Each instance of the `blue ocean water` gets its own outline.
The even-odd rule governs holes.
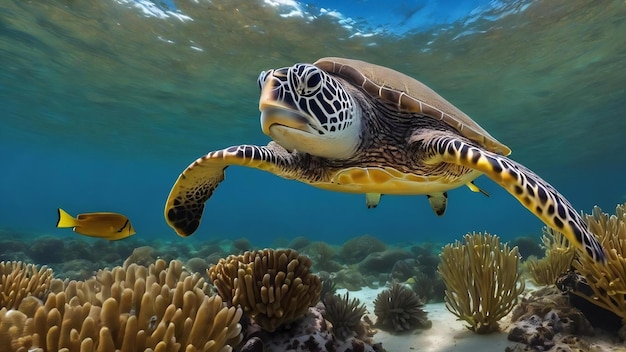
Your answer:
[[[97,211],[113,211],[128,215],[137,231],[136,238],[178,240],[176,234],[164,223],[163,206],[177,175],[196,158],[212,150],[240,144],[265,144],[270,140],[260,130],[256,76],[262,70],[313,61],[324,56],[352,57],[395,68],[428,84],[513,150],[512,158],[536,171],[564,194],[579,210],[589,212],[595,204],[609,211],[626,200],[626,35],[626,4],[622,1],[406,1],[402,2],[356,1],[306,3],[293,1],[169,1],[161,3],[118,1],[31,1],[7,0],[0,2],[0,160],[0,228],[16,234],[46,234],[67,238],[77,235],[55,227],[58,206],[73,214]],[[464,188],[449,192],[448,212],[438,219],[423,196],[384,196],[378,209],[366,209],[363,195],[331,193],[253,169],[232,167],[206,207],[202,225],[192,238],[199,240],[247,237],[255,245],[268,246],[277,238],[305,237],[340,244],[355,236],[370,234],[392,243],[432,241],[446,244],[471,231],[488,231],[509,240],[520,235],[539,235],[542,223],[495,183],[482,176],[476,183],[492,195],[488,198]]]

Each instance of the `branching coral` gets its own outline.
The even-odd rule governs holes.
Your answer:
[[[574,247],[570,246],[568,240],[560,233],[548,227],[544,227],[543,230],[542,242],[545,249],[545,257],[540,259],[530,258],[524,263],[533,282],[539,285],[550,285],[554,284],[559,275],[568,270],[576,253]]]
[[[359,299],[354,298],[352,299],[349,298],[349,293],[347,293],[343,296],[332,294],[327,296],[322,300],[325,307],[324,318],[332,324],[332,331],[334,336],[340,340],[344,340],[354,334],[357,328],[366,309]]]
[[[593,295],[589,296],[580,292],[572,291],[576,294],[603,308],[611,311],[622,318],[626,323],[626,204],[616,206],[615,214],[610,216],[602,211],[598,206],[594,207],[592,214],[585,217],[590,229],[596,236],[607,252],[607,264],[596,262],[584,255],[578,256],[573,265],[578,272],[585,277],[589,286],[593,291]]]
[[[401,284],[395,283],[390,288],[379,293],[374,302],[374,308],[377,321],[376,325],[386,329],[390,329],[396,332],[404,332],[419,328],[431,328],[432,322],[427,319],[427,313],[422,310],[423,304],[417,295],[409,288]]]
[[[497,322],[513,308],[524,288],[524,284],[518,271],[519,261],[519,255],[516,246],[511,251],[506,244],[501,245],[498,237],[494,235],[477,233],[464,235],[465,244],[457,242],[445,246],[440,256],[441,262],[438,268],[446,285],[445,300],[447,309],[461,320],[467,321],[469,329],[477,333],[489,333],[498,329]]]
[[[263,329],[272,332],[282,325],[293,321],[303,316],[307,312],[309,307],[314,305],[320,300],[321,283],[320,278],[310,272],[311,262],[308,257],[299,255],[297,251],[289,249],[283,250],[264,249],[254,252],[247,252],[237,256],[233,255],[222,259],[208,270],[208,274],[224,301],[230,302],[235,306],[239,304]]]
[[[70,351],[133,351],[138,350],[169,351],[206,351],[225,352],[241,341],[240,309],[226,307],[219,296],[208,297],[205,293],[209,287],[199,275],[185,272],[180,261],[173,261],[168,265],[164,260],[158,260],[148,268],[136,264],[100,271],[96,278],[83,282],[70,281],[60,293],[50,293],[45,302],[26,312],[19,310],[0,311],[0,342],[9,341],[10,351],[20,351],[28,349],[40,349],[45,352],[66,348]],[[9,326],[17,322],[21,324]]]
[[[25,297],[32,296],[43,299],[49,289],[53,274],[52,270],[44,266],[38,269],[36,265],[19,262],[0,262],[0,308],[4,307],[8,309],[16,309]]]

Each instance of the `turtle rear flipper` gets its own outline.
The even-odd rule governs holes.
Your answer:
[[[504,188],[529,210],[550,227],[564,234],[571,243],[582,249],[595,260],[602,262],[606,261],[604,249],[590,232],[587,226],[573,206],[552,186],[526,167],[504,156],[484,150],[469,143],[465,139],[445,134],[441,134],[426,140],[424,145],[427,154],[432,155],[429,163],[443,162],[456,164],[480,171]]]
[[[447,205],[447,192],[438,192],[440,193],[427,194],[427,197],[429,201],[429,203],[434,212],[439,216],[443,216],[445,212]]]
[[[368,209],[377,207],[380,201],[382,195],[379,193],[367,193],[365,194],[366,198],[366,205]]]
[[[230,165],[237,165],[255,168],[271,172],[284,177],[288,176],[289,165],[295,162],[294,156],[275,143],[271,142],[266,146],[242,145],[211,152],[195,161],[181,173],[169,194],[165,207],[164,213],[167,224],[175,230],[179,236],[187,237],[194,233],[200,224],[205,204],[224,177],[224,170]]]

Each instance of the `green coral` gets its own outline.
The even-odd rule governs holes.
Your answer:
[[[478,334],[494,332],[499,329],[497,322],[512,310],[524,288],[524,283],[518,270],[520,258],[517,247],[510,249],[507,244],[501,244],[498,236],[487,234],[474,233],[464,235],[465,244],[457,241],[453,244],[446,245],[440,255],[441,261],[438,269],[441,274],[446,286],[445,299],[447,309],[461,320],[468,323],[467,327]]]
[[[353,238],[345,242],[342,246],[339,252],[340,257],[346,264],[354,264],[360,262],[372,253],[384,251],[387,247],[384,242],[370,235],[365,235]]]

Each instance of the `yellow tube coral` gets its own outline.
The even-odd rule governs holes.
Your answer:
[[[21,262],[0,262],[0,307],[13,308],[17,309],[24,298],[28,296],[33,296],[42,299],[49,289],[53,275],[52,270],[44,266],[38,269],[36,265],[30,264],[25,264]]]
[[[554,285],[560,274],[567,271],[570,267],[573,259],[576,252],[574,247],[570,246],[568,240],[564,237],[562,233],[555,231],[548,227],[543,227],[543,234],[542,239],[545,250],[545,257],[540,259],[530,258],[526,260],[525,265],[532,281],[538,285]]]
[[[602,211],[598,206],[594,207],[591,215],[586,215],[585,218],[592,233],[596,235],[599,241],[606,250],[607,264],[597,263],[590,260],[584,255],[579,256],[573,263],[574,268],[586,279],[588,285],[593,291],[593,295],[589,296],[577,291],[572,292],[594,304],[611,311],[622,318],[626,323],[626,203],[616,206],[615,214],[610,216]]]
[[[311,260],[292,249],[282,250],[265,249],[254,252],[247,252],[238,256],[233,255],[221,260],[208,270],[208,274],[224,301],[231,302],[234,306],[239,305],[266,331],[273,332],[281,325],[291,322],[304,315],[310,306],[314,305],[320,300],[321,284],[320,278],[310,272]]]
[[[441,261],[438,268],[446,285],[445,300],[447,309],[461,320],[467,321],[467,328],[477,333],[488,333],[498,330],[498,321],[512,310],[524,288],[524,284],[520,277],[518,270],[520,256],[517,247],[511,249],[505,244],[501,245],[498,237],[494,235],[477,233],[464,235],[465,244],[457,242],[445,246],[440,256]]]
[[[207,297],[208,285],[199,274],[191,274],[183,269],[182,262],[158,260],[148,268],[136,264],[100,271],[95,278],[84,282],[70,281],[62,292],[49,294],[45,302],[40,304],[30,315],[15,310],[0,311],[0,343],[8,340],[13,352],[39,348],[45,352],[66,349],[70,351],[130,351],[145,350],[178,352],[191,351],[226,352],[241,341],[241,327],[239,321],[243,313],[241,309],[226,306],[218,295]],[[6,324],[13,324],[22,317],[25,323],[15,328],[5,329]]]

